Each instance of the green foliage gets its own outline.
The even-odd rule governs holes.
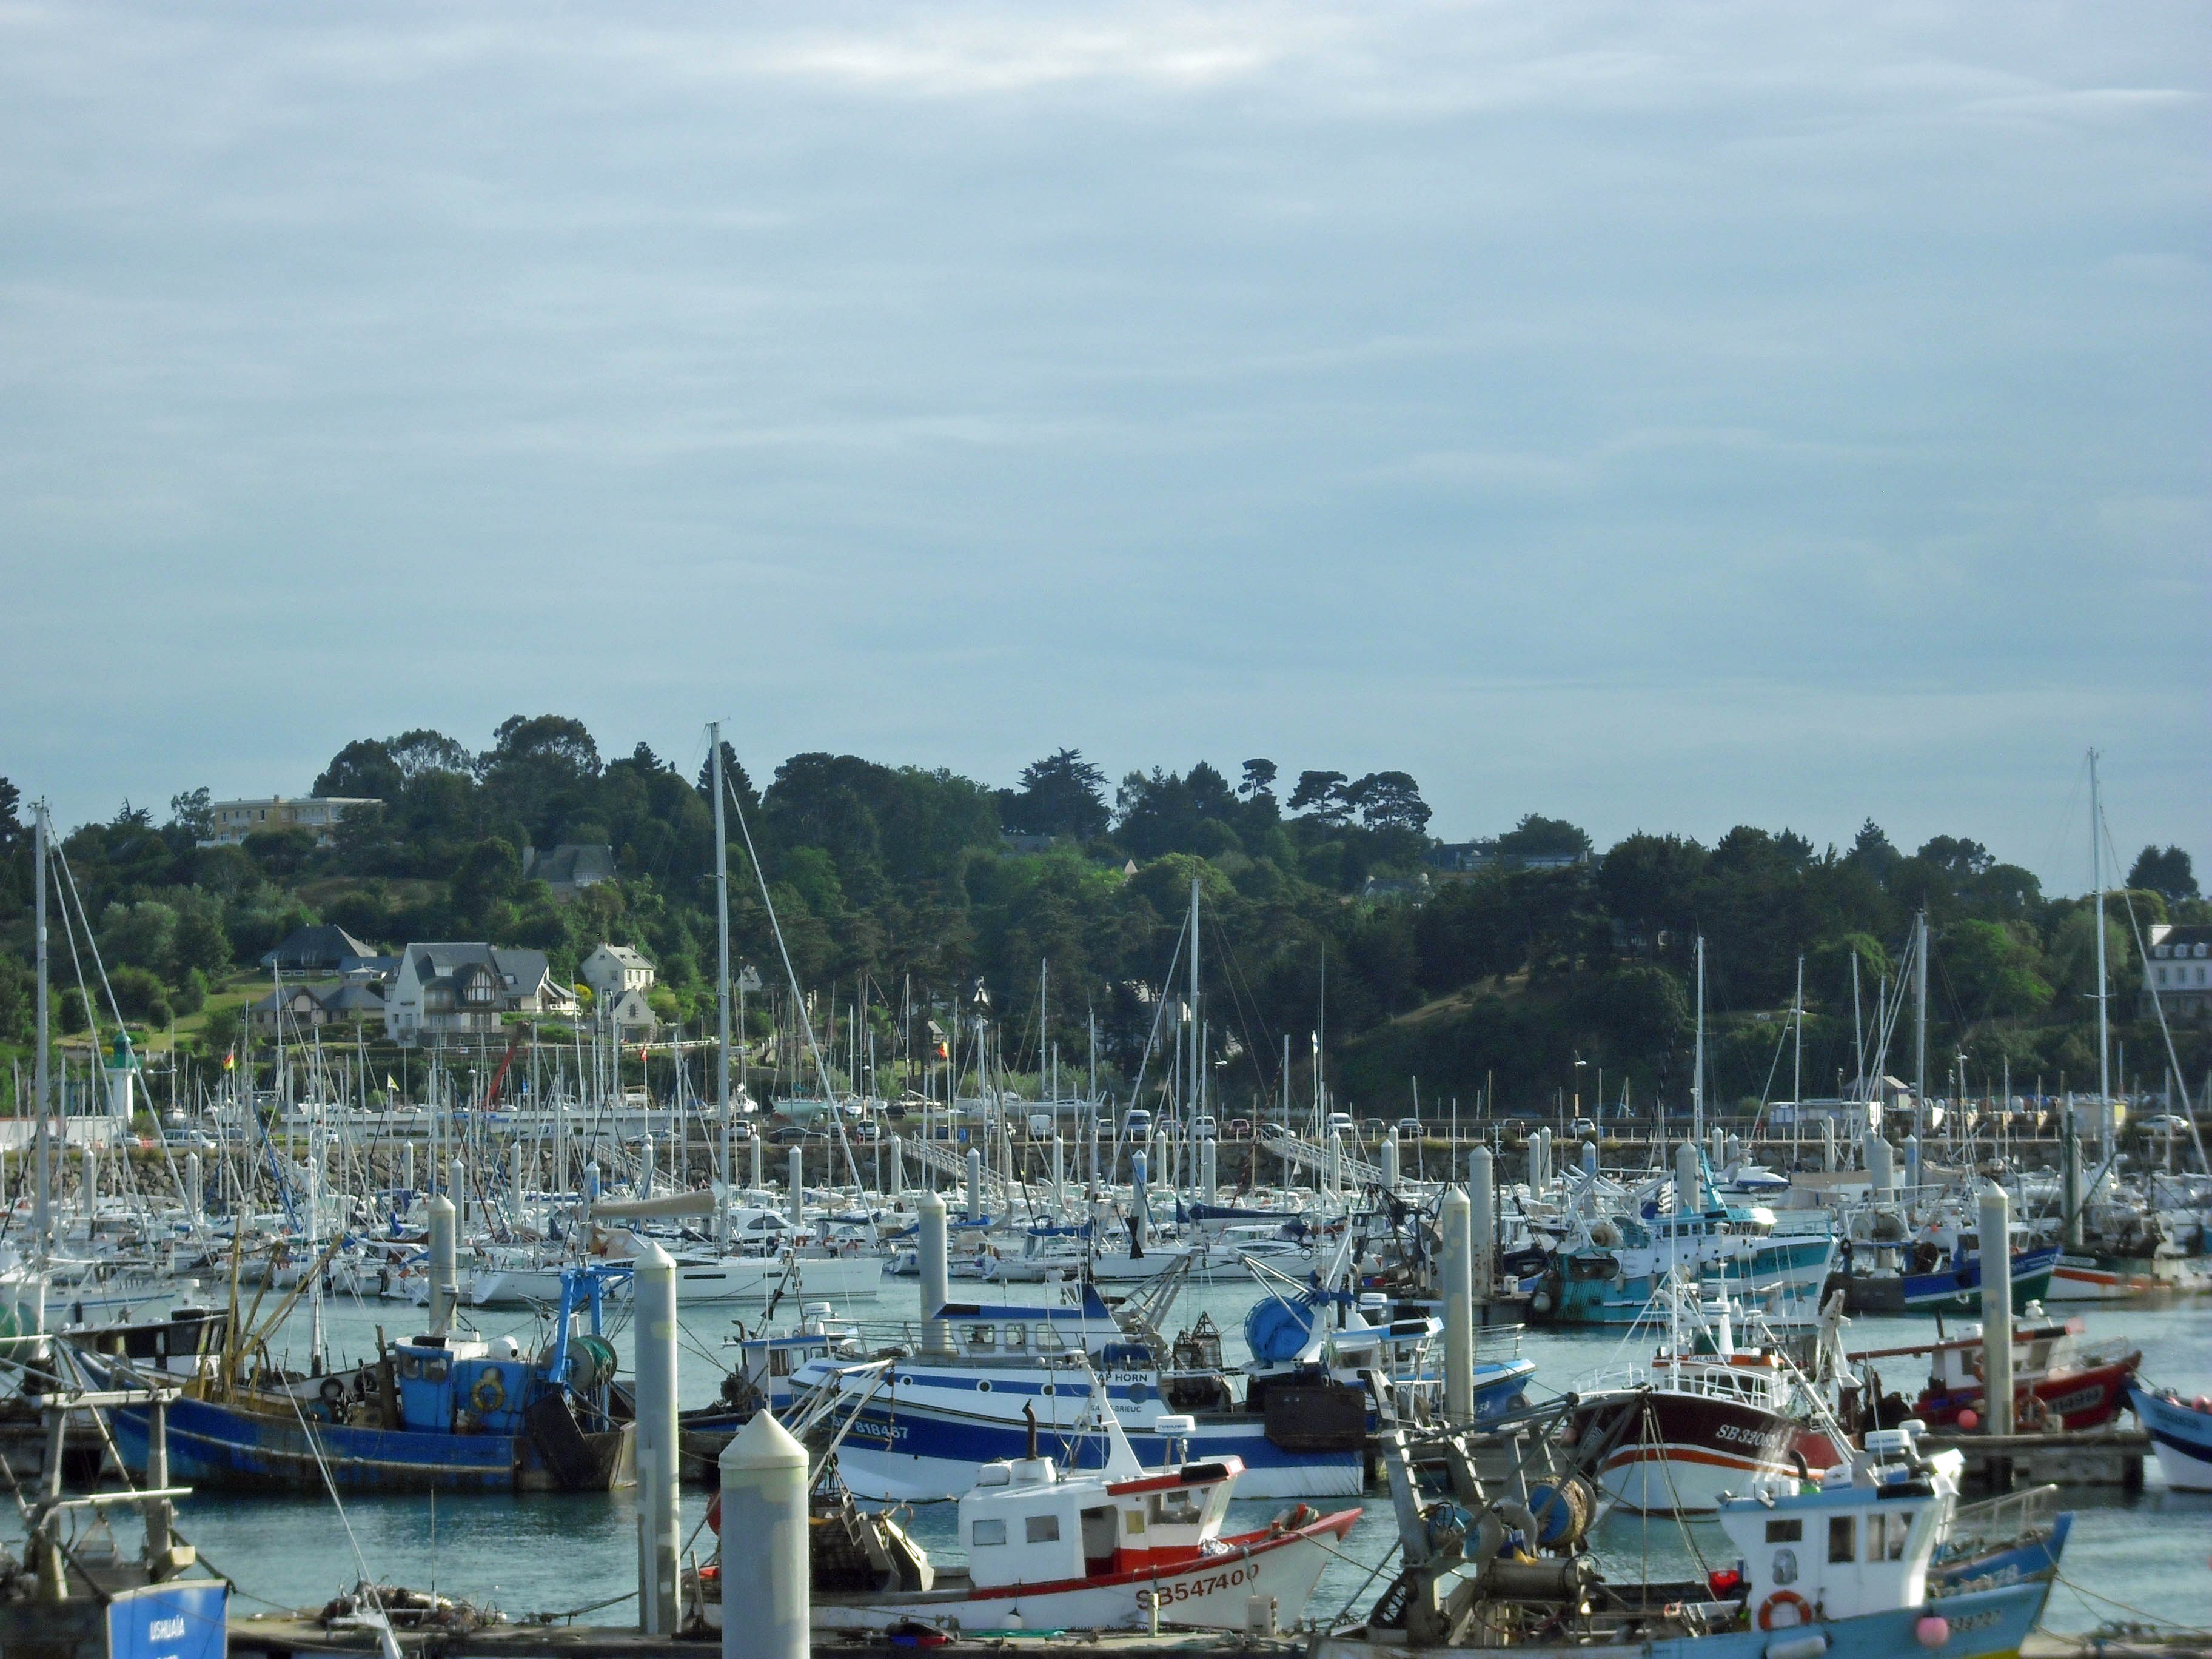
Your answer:
[[[2154,846],[2145,846],[2130,870],[2127,885],[2155,892],[2173,903],[2198,897],[2199,890],[2190,854],[2177,846],[2168,846],[2162,852]]]

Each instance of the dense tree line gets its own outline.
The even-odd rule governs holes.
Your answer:
[[[1395,1110],[1420,1086],[1432,1102],[1493,1085],[1499,1105],[1548,1106],[1566,1088],[1680,1103],[1687,1087],[1693,941],[1706,939],[1717,1099],[1787,1094],[1783,1041],[1802,963],[1806,1093],[1833,1092],[1921,908],[1932,928],[1933,1054],[1963,1054],[1978,1090],[2009,1066],[2016,1088],[2092,1079],[2094,927],[2085,901],[2046,898],[2033,876],[1969,839],[1940,836],[1908,854],[1869,822],[1849,847],[1820,848],[1791,831],[1737,827],[1713,844],[1641,831],[1599,853],[1574,824],[1529,813],[1498,837],[1488,869],[1457,876],[1429,868],[1431,811],[1407,773],[1282,772],[1270,759],[1108,777],[1065,748],[997,789],[947,771],[812,752],[786,759],[762,787],[726,744],[732,916],[738,957],[783,981],[764,886],[801,985],[845,1009],[862,988],[889,1054],[896,1010],[990,1007],[1017,1070],[1037,1066],[1039,963],[1050,964],[1043,1038],[1079,1070],[1095,1030],[1109,1077],[1133,1075],[1161,1006],[1194,878],[1203,890],[1204,1017],[1226,1101],[1273,1094],[1288,1037],[1295,1098],[1307,1088],[1311,1034],[1322,1028],[1339,1092]],[[214,847],[207,790],[177,793],[164,822],[128,803],[111,819],[69,830],[63,848],[119,1003],[131,1018],[165,1025],[303,921],[330,921],[377,945],[455,937],[544,948],[563,975],[600,939],[639,945],[659,965],[664,1014],[698,1021],[713,1008],[714,819],[708,765],[684,770],[642,745],[610,760],[580,721],[545,714],[506,720],[482,752],[430,730],[348,743],[315,781],[313,793],[381,802],[349,812],[327,846],[294,829]],[[21,1045],[29,1034],[29,838],[18,791],[0,780],[0,1043]],[[2160,1076],[2163,1051],[2136,1006],[2141,971],[2126,902],[2112,902],[2108,930],[2116,1011],[2133,1073]],[[2144,848],[2128,897],[2142,922],[2206,917],[2186,853]],[[562,902],[526,873],[526,851],[572,842],[612,847],[619,876]],[[2199,1084],[2212,1048],[2202,1026],[2182,1031],[2183,1065]],[[83,1029],[85,1009],[64,1000],[62,1025]]]

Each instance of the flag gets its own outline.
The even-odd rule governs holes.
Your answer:
[[[223,1070],[227,1072],[235,1069],[236,1055],[235,1048],[227,1052],[223,1063]]]
[[[396,1080],[391,1073],[387,1073],[386,1088],[388,1092],[396,1095],[398,1090]]]
[[[640,1046],[639,1054],[641,1065],[646,1063],[647,1060],[647,1045],[641,1042]]]
[[[939,1060],[949,1060],[948,1044],[940,1042],[937,1046],[936,1057]]]

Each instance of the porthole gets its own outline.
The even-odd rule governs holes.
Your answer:
[[[1049,1397],[1055,1394],[1055,1384],[1048,1382],[1042,1385],[1041,1392],[1044,1395]]]
[[[988,1379],[979,1381],[976,1390],[981,1393],[989,1393],[992,1389],[992,1383]]]

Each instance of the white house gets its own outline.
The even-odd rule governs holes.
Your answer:
[[[492,946],[483,943],[410,943],[402,953],[386,997],[385,1014],[387,1036],[405,1044],[442,1034],[495,1031],[508,1013],[572,1015],[575,1004],[573,994],[553,980],[545,953],[536,950]]]
[[[580,971],[583,981],[593,992],[599,1017],[623,1028],[652,1026],[656,1021],[647,1000],[656,977],[654,968],[644,956],[632,947],[604,943],[582,962]]]
[[[2154,923],[2148,929],[2149,947],[2143,963],[2145,993],[2154,990],[2169,1018],[2200,1013],[2212,1006],[2212,926]]]

